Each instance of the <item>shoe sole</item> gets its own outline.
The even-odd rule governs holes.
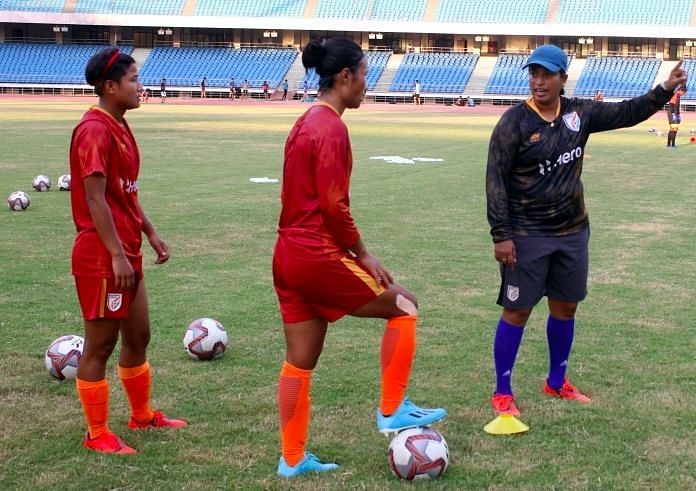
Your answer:
[[[443,420],[446,415],[441,418],[437,420],[430,422],[426,424],[418,424],[410,425],[394,429],[393,428],[377,430],[386,437],[388,437],[393,434],[395,435],[402,431],[407,429],[418,428],[428,428],[432,425]]]

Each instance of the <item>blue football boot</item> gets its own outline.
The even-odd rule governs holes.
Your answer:
[[[285,458],[281,456],[277,472],[278,475],[287,478],[292,478],[306,473],[313,472],[319,473],[331,471],[339,468],[339,465],[335,463],[322,463],[317,456],[306,451],[304,459],[294,466],[290,466],[286,463]]]
[[[426,409],[420,408],[413,404],[407,396],[392,415],[387,417],[382,415],[381,411],[377,409],[377,421],[378,431],[388,436],[391,433],[397,433],[402,430],[411,428],[428,426],[443,419],[447,413],[444,408]]]

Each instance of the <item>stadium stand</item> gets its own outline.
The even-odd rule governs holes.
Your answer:
[[[24,0],[0,0],[0,11],[21,11],[44,12],[62,12],[65,4],[65,0],[34,0],[30,1]]]
[[[414,88],[414,80],[420,80],[422,92],[433,93],[462,93],[472,73],[478,59],[478,55],[469,53],[447,52],[434,52],[430,53],[406,53],[391,85],[391,91],[405,92],[412,92]]]
[[[693,4],[693,0],[670,0],[666,2],[659,2],[652,0],[561,0],[560,9],[557,19],[558,24],[620,24],[643,25],[689,26]]]
[[[505,0],[490,0],[486,2],[477,2],[457,0],[441,0],[436,16],[437,22],[488,23],[500,24],[504,23],[517,24],[543,24],[548,10],[549,0],[529,0],[525,1]]]
[[[316,13],[317,18],[359,19],[363,19],[366,14],[370,0],[356,0],[352,1],[340,0],[320,0]]]
[[[648,91],[652,86],[661,63],[659,59],[653,58],[618,57],[589,57],[575,87],[574,96],[579,97],[591,97],[597,89],[602,90],[604,97],[628,98],[642,94]]]
[[[529,55],[500,54],[495,64],[492,74],[488,81],[484,90],[484,94],[499,94],[522,95],[529,95],[528,71],[522,69]]]
[[[370,19],[375,20],[398,21],[421,21],[423,17],[428,0],[375,0],[370,15]]]
[[[80,13],[98,13],[121,14],[146,15],[181,15],[186,0],[150,0],[146,1],[138,0],[78,0],[75,12]]]
[[[682,100],[696,100],[696,77],[691,75],[696,73],[696,59],[691,58],[689,59],[685,59],[682,66],[685,71],[690,74],[690,78],[687,83],[687,92],[683,97],[682,95]]]
[[[251,88],[260,88],[265,80],[274,88],[284,77],[298,54],[295,49],[263,49],[195,48],[182,48],[156,47],[151,51],[140,72],[140,79],[144,85],[158,85],[162,77],[167,78],[169,85],[185,87],[197,86],[201,78],[205,76],[209,87],[227,87],[230,78],[234,77],[238,85],[246,78],[249,82]]]
[[[0,83],[57,84],[85,84],[84,70],[86,60],[100,50],[110,46],[104,45],[69,45],[0,43]],[[133,51],[131,46],[120,46],[122,51],[129,54]]]
[[[206,16],[221,16],[264,17],[302,17],[305,8],[306,0],[247,0],[239,2],[227,0],[197,0],[195,12],[195,15]]]
[[[383,71],[390,57],[391,53],[387,51],[368,51],[365,52],[368,62],[368,72],[366,80],[367,86],[367,90],[373,90]],[[312,67],[305,77],[308,82],[309,89],[314,90],[318,89],[319,76]]]

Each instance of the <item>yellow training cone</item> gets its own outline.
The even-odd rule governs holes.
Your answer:
[[[520,433],[528,431],[529,427],[510,414],[501,414],[485,426],[484,429],[487,433],[497,435],[503,435]]]

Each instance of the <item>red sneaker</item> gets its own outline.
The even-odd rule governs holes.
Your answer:
[[[491,402],[493,407],[498,414],[506,414],[514,416],[520,416],[520,412],[515,403],[514,397],[510,394],[503,394],[495,393],[492,397]]]
[[[141,422],[136,420],[131,416],[128,423],[129,429],[135,430],[146,429],[156,427],[158,428],[163,427],[182,427],[187,425],[187,421],[175,419],[170,419],[164,416],[164,414],[160,411],[155,411],[152,419],[147,422]]]
[[[566,379],[563,385],[560,389],[554,389],[549,386],[547,380],[545,384],[544,391],[545,393],[558,398],[577,401],[584,404],[588,404],[591,402],[591,398],[581,392],[574,386]]]
[[[120,454],[134,454],[138,452],[135,449],[128,446],[116,435],[107,431],[97,438],[91,439],[88,432],[85,438],[84,445],[86,448],[100,452]]]

